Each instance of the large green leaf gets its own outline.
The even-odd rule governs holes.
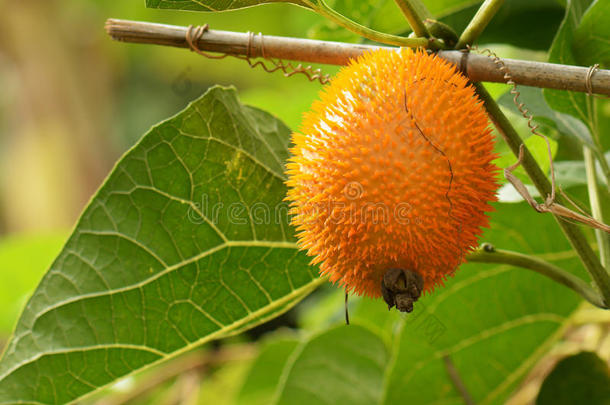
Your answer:
[[[255,6],[267,3],[290,3],[302,6],[307,7],[306,3],[300,0],[146,0],[146,6],[150,8],[185,10],[210,12],[214,12],[237,9]]]
[[[0,403],[64,403],[75,399],[138,369],[170,357],[201,343],[241,331],[287,309],[321,281],[305,256],[297,251],[287,217],[283,165],[288,153],[289,129],[267,113],[240,104],[234,90],[215,87],[179,114],[155,127],[122,158],[82,215],[72,235],[27,304],[0,363]]]
[[[574,55],[573,50],[576,45],[574,37],[575,31],[578,26],[587,7],[591,4],[591,0],[567,0],[567,4],[565,16],[550,49],[549,56],[549,62],[570,65],[579,65]],[[581,120],[585,123],[589,123],[591,119],[587,105],[587,94],[560,90],[544,89],[544,95],[549,105],[554,109],[560,112],[569,114]]]
[[[380,337],[364,327],[352,325],[332,328],[303,342],[292,354],[286,364],[276,392],[276,404],[285,404],[294,405],[337,404],[366,405],[380,403],[383,391],[383,381],[388,359],[388,350]]]
[[[502,403],[521,378],[540,356],[546,351],[581,300],[575,293],[531,271],[513,268],[507,265],[490,265],[471,263],[462,266],[445,288],[437,289],[433,295],[423,299],[415,317],[408,317],[399,335],[394,364],[390,374],[385,404],[393,404],[399,399],[406,403],[434,403],[461,404],[463,400],[448,375],[447,361],[453,363],[459,377],[477,404]],[[557,228],[551,215],[540,215],[523,203],[511,205],[498,204],[498,212],[493,215],[492,226],[486,233],[483,240],[494,243],[497,247],[533,254],[542,254],[544,258],[582,277],[586,277],[575,254],[565,239],[552,230]]]
[[[592,352],[582,352],[561,360],[555,367],[543,383],[536,401],[536,405],[569,405],[579,403],[590,405],[610,405],[610,370],[606,362]]]
[[[610,24],[607,23],[610,21],[610,2],[601,0],[596,0],[587,10],[583,16],[579,25],[574,34],[574,42],[573,51],[576,59],[580,64],[587,65],[599,64],[604,68],[610,67]]]

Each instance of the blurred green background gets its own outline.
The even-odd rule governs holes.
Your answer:
[[[183,49],[119,43],[111,40],[104,32],[104,21],[111,17],[184,25],[209,23],[212,28],[241,31],[264,32],[268,34],[301,36],[321,18],[303,8],[284,5],[271,5],[226,13],[208,14],[146,9],[143,0],[119,1],[66,0],[13,2],[3,16],[1,25],[0,76],[3,90],[0,94],[3,167],[1,198],[0,229],[5,233],[69,228],[86,202],[120,155],[154,124],[174,114],[213,84],[235,85],[244,101],[273,110],[291,125],[298,121],[300,114],[321,87],[302,78],[287,79],[248,68],[244,62],[235,59],[209,60]]]

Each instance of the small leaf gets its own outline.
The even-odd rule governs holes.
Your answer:
[[[600,64],[602,68],[607,68],[610,64],[610,24],[607,23],[610,21],[610,2],[602,0],[596,0],[587,10],[584,15],[574,34],[574,43],[573,50],[575,58],[579,64],[586,65]]]
[[[381,338],[369,330],[360,326],[354,325],[347,326],[343,325],[331,329],[314,337],[303,343],[297,348],[286,365],[277,392],[277,404],[288,404],[293,405],[338,404],[365,405],[379,403],[382,395],[384,374],[388,359],[388,352]]]
[[[0,363],[0,402],[64,403],[74,400],[145,366],[166,359],[204,342],[240,332],[288,309],[321,282],[305,254],[298,251],[288,222],[283,169],[288,153],[290,129],[267,113],[240,104],[234,90],[215,87],[179,114],[155,127],[121,159],[82,215],[72,235],[28,302]]]
[[[543,383],[536,401],[536,405],[568,405],[580,403],[590,405],[610,405],[610,370],[607,364],[593,352],[581,352],[560,361]]]
[[[304,7],[308,7],[306,2],[299,0],[213,0],[146,0],[146,7],[152,8],[182,10],[212,12],[216,12],[250,7],[268,3],[279,3],[279,2],[295,4]]]
[[[566,14],[554,40],[549,52],[549,62],[570,65],[577,65],[578,63],[573,53],[573,49],[577,45],[574,38],[575,31],[578,26],[587,7],[591,4],[591,0],[567,0]],[[545,89],[544,95],[550,107],[560,112],[569,114],[588,124],[591,120],[587,103],[586,94],[561,90]]]

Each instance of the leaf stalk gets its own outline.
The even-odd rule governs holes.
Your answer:
[[[407,20],[414,34],[418,37],[430,38],[430,33],[424,23],[425,16],[420,12],[421,8],[420,6],[419,10],[415,3],[419,0],[395,0],[395,2],[398,6]]]
[[[504,0],[485,0],[473,18],[463,32],[456,45],[455,49],[464,49],[467,45],[471,45],[480,35],[500,8],[504,2]]]
[[[605,223],[601,204],[600,191],[595,163],[595,159],[593,151],[589,148],[585,146],[583,150],[587,180],[587,184],[591,210],[592,217],[596,220],[602,223]],[[600,229],[595,229],[595,233],[597,241],[599,247],[601,264],[606,268],[610,265],[610,234],[607,233]]]
[[[426,38],[407,38],[376,31],[362,25],[346,17],[330,7],[324,0],[318,0],[314,1],[303,1],[319,14],[341,26],[361,36],[374,41],[387,44],[412,48],[425,47],[436,50],[435,41],[430,41]]]
[[[512,251],[497,249],[488,243],[484,243],[467,257],[469,262],[508,264],[514,266],[532,270],[565,286],[573,290],[586,300],[598,308],[608,309],[601,296],[584,281],[575,275],[564,270],[553,264],[536,257]]]

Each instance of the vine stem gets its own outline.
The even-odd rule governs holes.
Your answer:
[[[593,280],[602,297],[604,309],[610,301],[610,276],[603,267],[578,226],[559,217],[555,216],[560,227],[579,256],[584,266]],[[481,83],[474,83],[475,87],[478,94],[483,101],[492,120],[515,156],[519,156],[519,150],[523,142],[495,101]],[[546,196],[551,193],[551,184],[525,145],[523,149],[523,159],[521,164],[541,195]],[[555,201],[560,204],[566,205],[561,196],[556,194]]]
[[[610,168],[603,152],[603,150],[599,142],[594,140],[596,148],[593,152],[597,159],[597,163],[599,163],[604,179],[606,183],[606,192],[610,195]]]
[[[514,266],[532,270],[553,280],[573,290],[586,300],[597,307],[605,309],[608,308],[601,296],[584,281],[575,275],[539,258],[512,251],[497,249],[488,243],[484,243],[478,248],[467,256],[468,262],[493,263],[508,264]]]
[[[253,58],[264,56],[270,58],[334,65],[345,65],[365,52],[383,48],[377,46],[264,35],[214,30],[209,29],[197,42],[197,47],[203,51],[245,56]],[[587,92],[586,79],[589,68],[548,63],[503,59],[516,84],[582,92]],[[126,42],[190,48],[186,39],[187,27],[116,19],[109,19],[106,23],[106,30],[113,39]],[[442,50],[435,53],[441,58],[449,62],[462,67],[469,78],[476,82],[481,81],[505,83],[504,74],[489,57],[455,50]],[[598,69],[591,80],[592,93],[610,95],[610,70]],[[385,49],[397,49],[391,47]]]
[[[604,221],[604,211],[601,205],[600,188],[598,184],[597,172],[595,164],[597,160],[602,170],[603,176],[606,182],[606,192],[610,194],[610,179],[607,162],[601,146],[598,121],[596,100],[588,93],[586,100],[587,112],[590,118],[589,125],[596,150],[592,150],[586,146],[583,147],[583,151],[591,211],[593,218],[603,223]],[[610,272],[610,235],[596,228],[595,233],[600,252],[600,260],[603,266]],[[599,66],[595,65],[592,72]]]
[[[401,10],[403,14],[407,20],[414,34],[418,37],[430,38],[430,33],[425,25],[423,21],[428,17],[423,15],[418,8],[414,3],[415,0],[395,0],[395,2]]]
[[[595,162],[594,154],[590,148],[584,147],[583,149],[589,197],[592,217],[598,221],[604,223],[603,212],[601,206],[600,193]],[[610,264],[610,235],[600,229],[595,229],[595,233],[597,241],[599,247],[601,264],[607,269]]]
[[[460,49],[466,48],[467,45],[471,45],[487,26],[504,2],[504,0],[485,0],[473,18],[463,32],[458,41],[455,48]]]
[[[303,2],[316,11],[317,13],[343,27],[363,37],[377,42],[400,46],[415,48],[420,47],[424,47],[436,49],[436,43],[425,38],[409,38],[397,36],[376,31],[355,22],[349,19],[328,6],[324,0],[317,0]]]

